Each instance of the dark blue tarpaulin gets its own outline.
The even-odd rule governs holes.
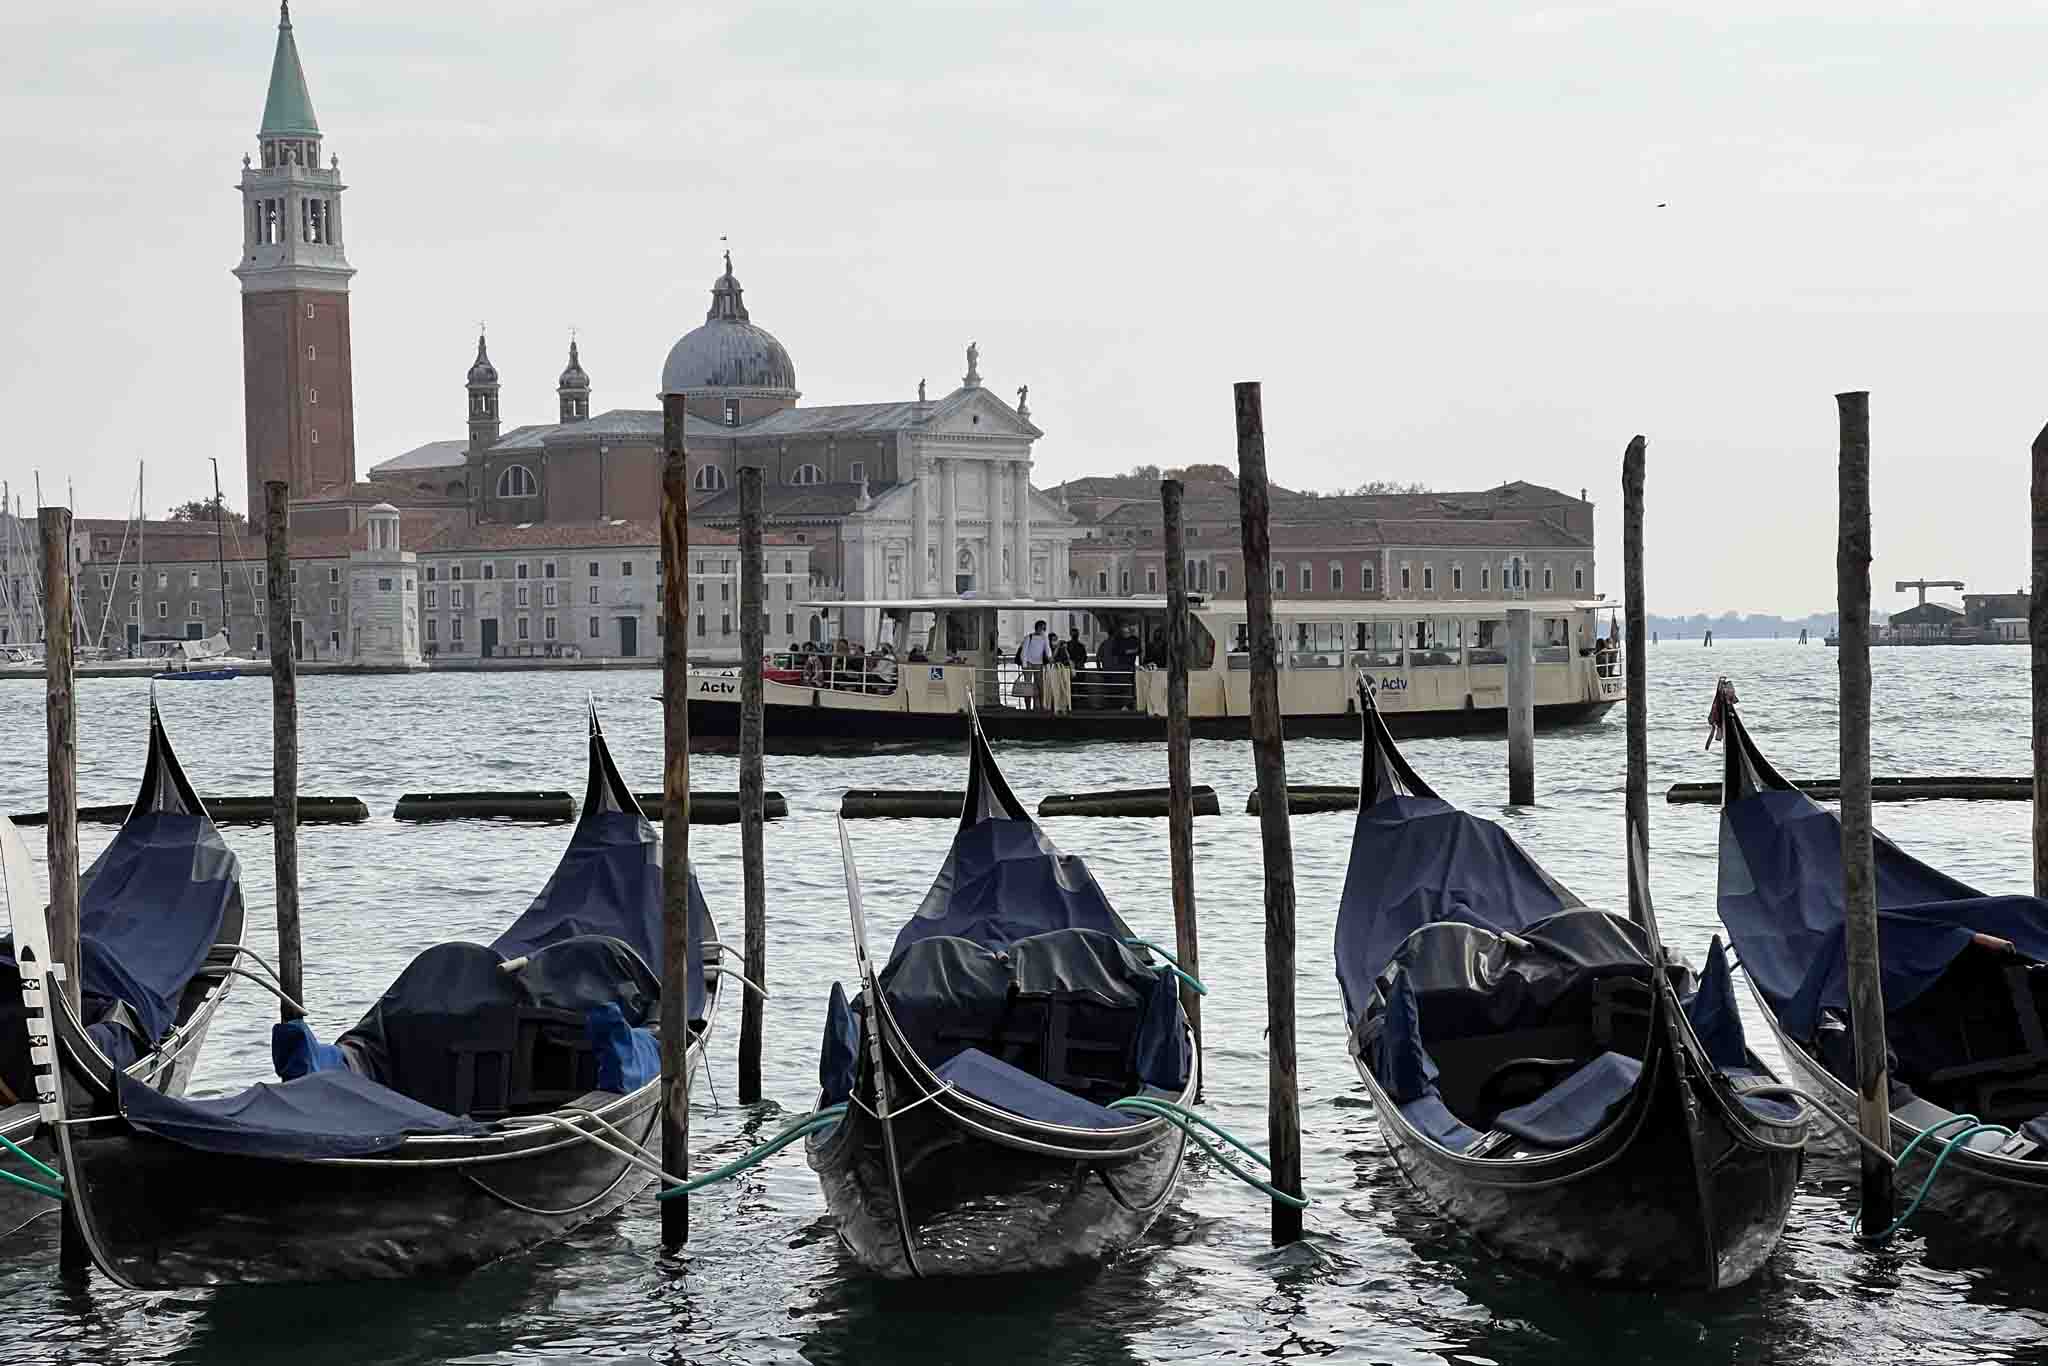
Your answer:
[[[1843,892],[1839,819],[1797,790],[1767,790],[1730,803],[1723,810],[1718,905],[1745,969],[1793,1037],[1810,1038],[1822,1008],[1846,1008]],[[1880,836],[1874,844],[1884,996],[1888,1015],[1903,1008],[1928,989],[1978,932],[2008,940],[2026,957],[2048,962],[2048,902],[2025,896],[1988,896],[1914,859]]]
[[[124,1115],[136,1128],[185,1146],[211,1152],[286,1160],[362,1156],[393,1150],[414,1134],[480,1134],[487,1126],[424,1106],[349,1070],[328,1070],[285,1082],[261,1083],[233,1096],[201,1100],[174,1099],[123,1075],[119,1081],[119,1101]]]
[[[1434,797],[1393,795],[1359,811],[1336,927],[1336,968],[1353,1028],[1373,997],[1373,982],[1410,934],[1425,925],[1450,920],[1516,933],[1547,917],[1583,904],[1544,872],[1503,829]]]
[[[1530,1102],[1501,1112],[1494,1126],[1534,1144],[1560,1150],[1586,1140],[1606,1124],[1610,1116],[1628,1099],[1642,1073],[1642,1061],[1610,1050],[1599,1055]]]
[[[936,1075],[966,1093],[1009,1112],[1046,1123],[1072,1128],[1109,1129],[1130,1127],[1147,1121],[1146,1116],[1127,1116],[1088,1101],[973,1048],[960,1052],[936,1070]]]

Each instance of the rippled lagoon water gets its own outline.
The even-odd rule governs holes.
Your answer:
[[[1717,1295],[1608,1292],[1497,1263],[1423,1205],[1393,1168],[1347,1058],[1329,944],[1353,818],[1336,814],[1296,819],[1301,1075],[1308,1239],[1282,1252],[1267,1246],[1267,1208],[1199,1157],[1145,1245],[1091,1276],[1001,1284],[886,1287],[867,1280],[839,1253],[813,1177],[794,1148],[739,1181],[695,1197],[688,1261],[662,1259],[652,1196],[561,1244],[457,1280],[153,1295],[56,1285],[54,1220],[0,1244],[0,1361],[537,1363],[576,1360],[1051,1363],[1311,1357],[1384,1362],[2048,1360],[2048,1294],[2038,1262],[2003,1262],[1936,1229],[1913,1230],[1879,1253],[1849,1246],[1853,1174],[1811,1162],[1784,1244],[1759,1279]],[[348,1027],[419,948],[444,938],[489,938],[530,899],[557,859],[568,827],[478,823],[404,827],[388,815],[404,790],[580,786],[583,699],[594,690],[621,766],[637,788],[660,786],[660,721],[654,673],[317,678],[302,681],[302,792],[361,795],[374,813],[368,824],[301,831],[307,999],[323,1036]],[[790,798],[791,817],[769,825],[766,1104],[734,1105],[735,1011],[692,1120],[699,1164],[733,1157],[812,1104],[824,994],[852,969],[832,817],[846,787],[957,787],[960,750],[768,758],[767,781]],[[1714,929],[1715,808],[1665,806],[1657,795],[1672,781],[1718,777],[1702,727],[1717,672],[1735,677],[1757,738],[1790,775],[1835,774],[1835,654],[1816,644],[1669,641],[1649,651],[1654,886],[1667,940],[1698,959]],[[1226,814],[1196,824],[1211,1117],[1263,1144],[1265,1077],[1260,859],[1246,744],[1198,742],[1194,780],[1216,786]],[[1410,741],[1405,750],[1446,797],[1505,821],[1543,863],[1591,903],[1621,902],[1623,735],[1618,712],[1604,722],[1538,737],[1538,806],[1507,813],[1504,739]],[[1938,648],[1874,654],[1877,773],[2025,773],[2028,768],[2027,656],[2018,648]],[[161,704],[184,763],[202,792],[262,792],[269,782],[268,682],[167,685]],[[1879,807],[1879,827],[1914,853],[1990,891],[2028,891],[2027,804],[1935,802]],[[1164,820],[1049,820],[1061,846],[1083,855],[1139,932],[1172,938]],[[951,832],[945,821],[874,821],[853,826],[876,941],[891,938],[936,871]],[[126,801],[144,753],[146,683],[97,679],[80,684],[81,801]],[[1019,796],[1166,781],[1162,746],[1010,745],[999,755]],[[40,683],[0,681],[0,811],[44,806]],[[238,991],[214,1030],[195,1091],[229,1090],[269,1074],[270,997]],[[691,846],[708,899],[738,939],[738,828],[697,828]],[[271,938],[269,829],[228,831],[244,865],[252,944]],[[1356,745],[1316,740],[1288,746],[1291,780],[1355,782]],[[700,754],[692,763],[697,786],[735,787],[733,758]],[[112,829],[84,828],[87,859]]]

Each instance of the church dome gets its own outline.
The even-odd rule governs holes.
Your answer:
[[[468,371],[467,382],[471,385],[498,384],[499,375],[487,354],[484,334],[480,333],[476,359]]]
[[[752,324],[742,300],[742,287],[734,275],[728,253],[725,272],[712,286],[712,305],[703,324],[681,338],[670,351],[663,369],[662,392],[666,394],[721,389],[770,390],[795,396],[794,364],[785,348],[771,333]]]
[[[577,342],[572,339],[568,363],[558,379],[558,389],[590,389],[590,378],[581,365]]]

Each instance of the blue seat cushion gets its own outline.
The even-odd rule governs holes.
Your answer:
[[[1642,1071],[1641,1060],[1610,1051],[1600,1055],[1530,1102],[1500,1113],[1494,1126],[1541,1147],[1564,1148],[1583,1141],[1599,1131],[1611,1113],[1629,1097]]]
[[[1412,1126],[1445,1148],[1462,1153],[1476,1143],[1482,1135],[1464,1124],[1448,1108],[1435,1090],[1431,1089],[1419,1098],[1398,1106],[1399,1114]]]
[[[1144,1116],[1127,1116],[1074,1095],[975,1048],[967,1048],[936,1069],[936,1075],[960,1091],[1012,1113],[1039,1122],[1075,1128],[1102,1129],[1126,1128],[1146,1121]]]
[[[1775,1078],[1766,1072],[1746,1067],[1723,1067],[1723,1071],[1733,1085],[1742,1104],[1751,1114],[1767,1122],[1782,1125],[1790,1125],[1799,1121],[1804,1112],[1801,1106],[1789,1097],[1769,1096],[1752,1096],[1743,1089],[1746,1084],[1762,1086],[1778,1084]]]

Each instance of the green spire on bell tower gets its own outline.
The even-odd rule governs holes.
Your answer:
[[[275,135],[318,138],[320,134],[292,30],[288,0],[282,0],[278,37],[259,136]]]

